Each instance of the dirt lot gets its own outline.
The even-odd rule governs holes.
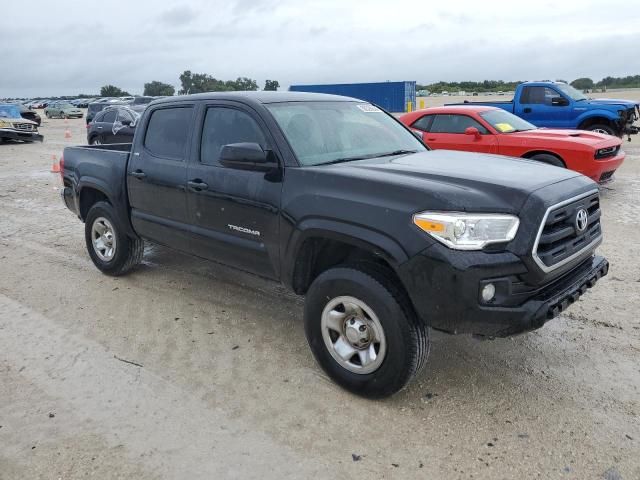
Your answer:
[[[85,142],[84,120],[44,120],[45,144],[0,144],[0,479],[75,479],[90,476],[101,479],[296,478],[502,478],[640,479],[640,243],[634,236],[640,229],[640,138],[626,146],[628,157],[615,182],[602,190],[605,239],[600,251],[612,261],[611,273],[571,309],[539,331],[511,339],[480,342],[466,336],[435,335],[429,366],[405,391],[386,401],[369,401],[347,394],[322,375],[307,347],[302,326],[302,301],[277,285],[162,248],[148,246],[144,265],[129,276],[116,279],[102,275],[91,263],[84,247],[83,226],[63,205],[58,194],[59,178],[49,172],[53,153],[59,155],[65,145]],[[64,139],[67,126],[73,138]]]

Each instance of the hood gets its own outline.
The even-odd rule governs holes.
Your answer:
[[[0,122],[14,123],[29,124],[33,125],[37,127],[37,123],[31,120],[22,117],[14,118],[0,117]]]
[[[571,130],[555,129],[540,128],[523,132],[518,132],[503,134],[504,137],[512,138],[525,139],[528,141],[533,141],[537,140],[541,142],[558,141],[565,141],[574,145],[579,144],[591,146],[595,147],[604,144],[613,145],[617,145],[622,143],[620,139],[606,134],[582,130]]]
[[[640,104],[634,101],[621,99],[588,99],[585,103],[596,106],[600,106],[621,107],[626,109],[637,108],[640,106]],[[576,105],[578,105],[584,102],[580,102]]]
[[[362,188],[370,192],[378,188],[385,191],[385,196],[395,196],[399,202],[404,202],[408,193],[413,196],[417,208],[482,212],[517,213],[530,195],[537,190],[552,184],[581,177],[588,183],[592,182],[576,172],[527,160],[495,155],[442,150],[434,150],[407,155],[357,161],[340,164],[312,167],[318,173],[336,174],[343,178],[339,183],[352,191]]]

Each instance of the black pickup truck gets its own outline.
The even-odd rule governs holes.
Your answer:
[[[336,382],[357,394],[380,398],[400,390],[420,369],[428,357],[430,328],[452,333],[468,333],[488,337],[503,337],[535,329],[564,310],[608,272],[608,261],[594,253],[602,238],[598,189],[593,181],[575,172],[526,160],[459,152],[431,151],[395,118],[371,104],[350,98],[318,94],[273,92],[186,95],[152,102],[141,118],[131,145],[66,147],[62,165],[64,203],[85,223],[86,246],[95,265],[106,274],[123,275],[141,261],[145,239],[279,281],[305,297],[305,333],[317,361]]]

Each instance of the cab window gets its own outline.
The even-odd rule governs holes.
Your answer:
[[[436,115],[431,126],[430,131],[432,133],[464,134],[466,129],[470,127],[474,127],[478,129],[481,134],[486,134],[489,132],[482,125],[472,118],[466,115],[454,114],[442,114],[440,115]]]

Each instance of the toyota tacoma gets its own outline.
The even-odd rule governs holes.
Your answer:
[[[282,282],[299,295],[305,295],[304,324],[309,345],[320,366],[341,386],[367,397],[385,397],[402,389],[427,361],[431,329],[499,338],[537,329],[567,308],[608,272],[608,261],[594,252],[602,240],[599,195],[596,183],[579,173],[523,159],[429,149],[394,117],[367,102],[339,96],[293,92],[240,92],[189,95],[153,101],[139,120],[132,144],[66,147],[61,164],[64,203],[85,223],[86,250],[97,268],[108,275],[124,275],[141,261],[146,240]]]

